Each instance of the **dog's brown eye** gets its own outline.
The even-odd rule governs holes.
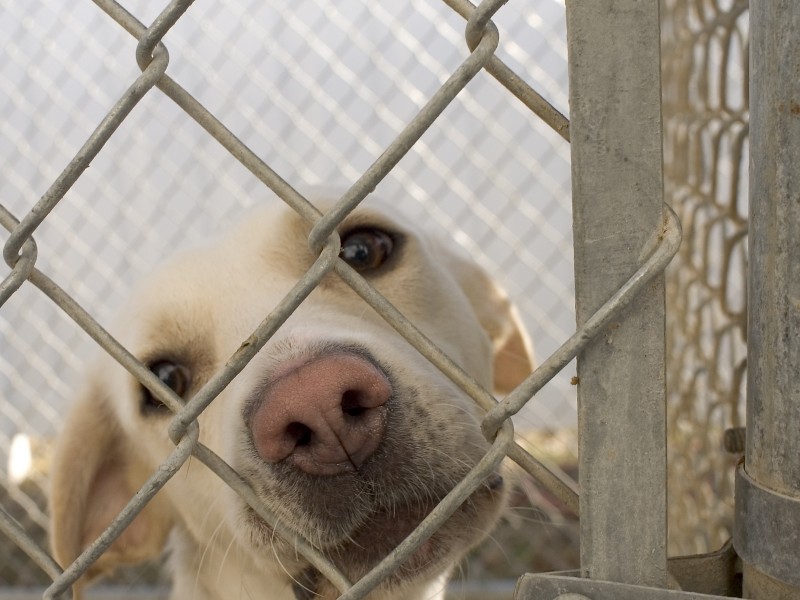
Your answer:
[[[190,380],[190,373],[188,369],[182,365],[166,360],[161,360],[150,364],[149,368],[159,379],[179,396],[183,398],[189,388]],[[148,414],[159,412],[168,412],[168,408],[160,401],[154,397],[150,391],[142,386],[142,409],[143,413]]]
[[[365,271],[375,269],[381,266],[391,254],[393,247],[393,238],[387,233],[378,229],[359,229],[343,235],[340,257],[357,271]]]

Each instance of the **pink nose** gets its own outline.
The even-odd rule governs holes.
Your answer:
[[[391,385],[382,371],[367,359],[348,353],[338,353],[324,356],[295,368],[284,374],[269,386],[260,405],[253,414],[251,429],[256,450],[263,460],[269,463],[288,462],[302,471],[312,475],[334,475],[356,470],[376,451],[385,433],[387,404],[392,392]]]

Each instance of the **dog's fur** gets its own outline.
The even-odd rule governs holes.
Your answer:
[[[242,474],[269,508],[326,554],[353,581],[387,555],[480,458],[488,447],[477,426],[480,412],[471,400],[427,361],[334,274],[330,273],[246,368],[200,416],[201,440]],[[114,329],[115,336],[145,364],[165,358],[184,364],[191,373],[190,397],[216,372],[314,261],[307,244],[308,225],[287,208],[261,211],[205,249],[183,254],[147,278],[133,293]],[[168,546],[174,582],[172,598],[201,600],[246,598],[294,600],[305,586],[322,598],[335,598],[337,592],[246,506],[244,502],[201,463],[191,459],[92,568],[85,581],[121,565],[157,557]],[[358,209],[338,229],[342,235],[355,229],[377,228],[391,233],[395,245],[385,264],[362,274],[449,356],[487,388],[507,392],[531,371],[529,347],[509,300],[480,268],[382,211]],[[173,448],[167,435],[168,413],[143,411],[141,385],[109,357],[98,358],[68,418],[57,450],[52,479],[52,544],[57,561],[66,566],[99,534]],[[277,370],[354,347],[370,359],[391,383],[384,435],[377,450],[358,469],[330,476],[299,473],[290,465],[261,461],[245,416],[247,400],[263,390]],[[438,598],[452,565],[491,529],[503,504],[503,487],[498,477],[478,490],[451,519],[370,597],[383,600]]]

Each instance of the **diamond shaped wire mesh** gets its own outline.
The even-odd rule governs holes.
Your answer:
[[[302,192],[337,194],[357,180],[469,53],[463,39],[464,19],[438,2],[374,3],[308,1],[273,3],[219,1],[194,5],[166,35],[170,74],[272,168]],[[689,231],[679,265],[669,273],[672,354],[705,364],[718,375],[708,380],[694,376],[696,363],[670,364],[671,463],[678,467],[671,481],[673,531],[685,536],[672,547],[684,552],[710,549],[724,533],[730,516],[728,461],[711,445],[715,432],[740,421],[743,365],[742,280],[746,202],[741,181],[745,153],[746,101],[737,69],[746,61],[742,52],[724,53],[746,38],[746,2],[708,3],[664,0],[664,34],[665,64],[665,127],[668,193]],[[438,233],[452,238],[502,281],[523,314],[541,360],[549,356],[574,330],[568,145],[489,75],[481,71],[375,190]],[[197,244],[252,206],[277,200],[259,181],[169,99],[156,90],[145,97],[37,231],[38,265],[102,323],[106,323],[134,280],[178,247]],[[0,112],[0,199],[13,214],[24,215],[58,175],[109,108],[140,71],[134,59],[136,42],[91,2],[69,5],[47,0],[26,5],[0,0]],[[48,524],[41,500],[46,483],[46,452],[86,358],[97,350],[82,330],[27,283],[0,310],[0,461],[6,463],[15,434],[31,435],[36,445],[34,468],[21,485],[0,468],[0,504],[40,541]],[[567,83],[563,5],[553,0],[514,0],[493,17],[501,32],[497,55],[565,114]],[[561,431],[574,425],[574,395],[568,367],[541,391],[517,421],[518,428],[533,430],[530,446],[567,463],[574,461],[574,438]],[[42,573],[18,552],[1,550],[0,580],[22,585],[41,582]],[[164,8],[161,2],[126,2],[125,7],[147,24]]]
[[[354,3],[221,3],[193,6],[168,33],[164,41],[170,52],[169,73],[267,163],[301,191],[338,193],[359,177],[467,55],[463,18],[443,4],[415,2],[393,6]],[[549,355],[573,329],[568,146],[489,76],[480,72],[376,190],[442,235],[451,236],[501,279],[521,309],[541,357]],[[275,201],[271,193],[167,98],[155,91],[144,98],[37,231],[38,268],[49,274],[102,323],[107,322],[135,279],[177,248],[198,243],[252,205]],[[25,215],[139,71],[134,59],[135,40],[91,3],[68,6],[45,1],[29,7],[3,2],[2,52],[7,59],[0,75],[2,179],[0,189],[4,204],[13,214]],[[5,304],[0,320],[4,350],[0,359],[0,457],[6,463],[14,435],[22,432],[47,448],[87,357],[97,350],[75,324],[27,284]],[[567,101],[563,8],[551,0],[540,0],[506,7],[495,18],[505,40],[497,53],[563,110]],[[572,389],[566,371],[540,392],[536,410],[520,419],[545,429],[570,427],[574,416]],[[46,478],[38,473],[19,486],[4,478],[3,488],[19,517],[42,534],[47,522],[41,500]],[[125,7],[146,24],[164,7],[158,2],[130,2]],[[13,566],[18,583],[39,582],[37,568]],[[572,453],[573,441],[554,437],[562,455]]]

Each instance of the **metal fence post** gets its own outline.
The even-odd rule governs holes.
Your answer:
[[[659,3],[630,0],[600,0],[593,2],[567,1],[573,189],[573,217],[577,319],[579,327],[641,264],[662,225],[663,212]],[[659,274],[634,303],[578,356],[579,439],[581,502],[581,563],[584,577],[661,587],[666,584],[666,467],[664,335],[664,277]]]
[[[744,563],[744,595],[758,599],[800,598],[800,420],[800,210],[800,37],[800,5],[794,0],[752,0],[750,11],[751,33],[751,119],[750,186],[747,428],[746,461],[737,471],[735,545]]]

